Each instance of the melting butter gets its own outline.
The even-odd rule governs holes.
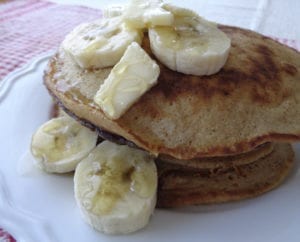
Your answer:
[[[96,94],[94,98],[95,103],[98,104],[105,114],[112,119],[118,119],[123,114],[147,91],[154,85],[156,84],[160,71],[159,67],[139,45],[134,41],[126,50],[120,61],[112,68],[111,72]]]

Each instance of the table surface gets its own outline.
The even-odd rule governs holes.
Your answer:
[[[263,34],[275,37],[299,40],[300,38],[300,30],[299,26],[300,18],[300,0],[219,0],[187,0],[183,1],[177,0],[169,0],[168,2],[176,4],[183,7],[192,8],[202,16],[210,20],[225,24],[232,25],[254,30]],[[89,0],[85,1],[77,0],[51,0],[54,2],[68,4],[77,4],[84,5],[96,8],[103,8],[112,4],[118,4],[128,2],[124,0]]]

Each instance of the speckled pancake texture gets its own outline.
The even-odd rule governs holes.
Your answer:
[[[237,154],[249,151],[261,144],[268,142],[291,142],[300,140],[300,54],[296,51],[259,34],[248,30],[226,26],[219,26],[231,39],[232,45],[227,63],[217,74],[209,76],[199,76],[185,75],[171,70],[160,64],[161,73],[157,84],[137,101],[120,119],[114,121],[107,118],[98,106],[93,102],[93,98],[98,89],[110,72],[110,68],[95,70],[84,70],[78,67],[71,57],[66,54],[61,48],[50,61],[44,76],[44,82],[49,91],[62,106],[76,117],[105,134],[117,135],[120,142],[133,144],[154,154],[168,155],[177,159],[191,159],[200,157],[221,156]],[[143,47],[154,58],[150,51],[148,38],[145,33]]]
[[[170,207],[179,207],[191,205],[219,203],[239,200],[258,196],[278,186],[288,175],[293,165],[294,155],[291,144],[275,144],[274,148],[272,152],[258,159],[243,165],[232,165],[231,167],[210,169],[193,168],[161,161],[157,163],[159,176],[158,195],[157,207],[169,208]]]

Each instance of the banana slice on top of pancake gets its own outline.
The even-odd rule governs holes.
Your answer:
[[[169,26],[173,24],[174,18],[173,14],[169,11],[163,8],[164,4],[162,0],[153,0],[149,1],[141,0],[132,0],[127,4],[125,5],[123,15],[122,13],[123,19],[127,24],[133,28],[139,29],[143,29],[152,26]]]
[[[198,16],[197,14],[190,10],[169,5],[166,5],[165,8],[174,14],[174,22],[172,26],[156,26],[149,29],[149,34],[151,49],[155,56],[165,65],[171,69],[185,74],[200,75],[210,75],[219,71],[226,62],[230,50],[231,42],[224,32],[218,29],[216,25]]]
[[[98,230],[108,234],[121,234],[133,232],[144,227],[148,222],[156,204],[157,176],[156,166],[153,159],[145,152],[140,150],[134,149],[124,145],[118,145],[105,140],[95,148],[77,167],[75,172],[74,181],[75,197],[84,218],[88,224]]]
[[[131,28],[123,22],[122,18],[118,17],[112,18],[104,18],[100,20],[80,25],[67,35],[62,44],[62,46],[66,52],[70,54],[79,66],[83,68],[103,68],[115,65],[123,55],[128,45],[134,42],[141,43],[143,34],[141,30]]]
[[[194,11],[165,4],[160,0],[151,1],[135,0],[131,0],[129,3],[123,6],[118,5],[107,9],[104,13],[104,18],[100,20],[78,26],[65,39],[62,45],[65,51],[71,55],[80,67],[85,68],[101,68],[110,67],[116,64],[123,55],[127,47],[133,42],[141,43],[143,35],[143,31],[148,28],[152,52],[165,65],[173,70],[187,74],[200,75],[210,75],[219,71],[225,63],[227,59],[230,47],[230,39],[214,24],[201,18]]]
[[[111,5],[103,9],[103,17],[107,18],[111,18],[116,17],[122,15],[122,14],[124,11],[125,6],[123,5],[115,4],[117,5]]]
[[[31,148],[31,152],[37,161],[37,165],[46,172],[57,173],[66,173],[74,170],[77,165],[84,157],[88,155],[91,150],[95,148],[98,136],[96,132],[90,130],[77,122],[68,116],[64,116],[62,117],[54,118],[45,123],[36,131],[32,137]]]

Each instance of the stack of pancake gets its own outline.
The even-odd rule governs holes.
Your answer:
[[[50,61],[44,76],[44,83],[55,100],[68,114],[92,129],[96,129],[102,138],[145,150],[157,157],[156,161],[159,175],[158,200],[157,207],[171,207],[232,201],[256,196],[270,190],[282,182],[291,169],[294,155],[290,142],[300,141],[300,55],[297,51],[282,45],[273,40],[251,31],[229,26],[218,26],[231,40],[232,45],[227,62],[220,72],[210,76],[195,76],[182,74],[169,69],[159,62],[161,72],[157,84],[137,101],[122,117],[116,120],[109,119],[93,101],[94,96],[112,68],[88,70],[81,69],[61,47]],[[154,60],[149,45],[149,39],[145,37],[142,46]]]

